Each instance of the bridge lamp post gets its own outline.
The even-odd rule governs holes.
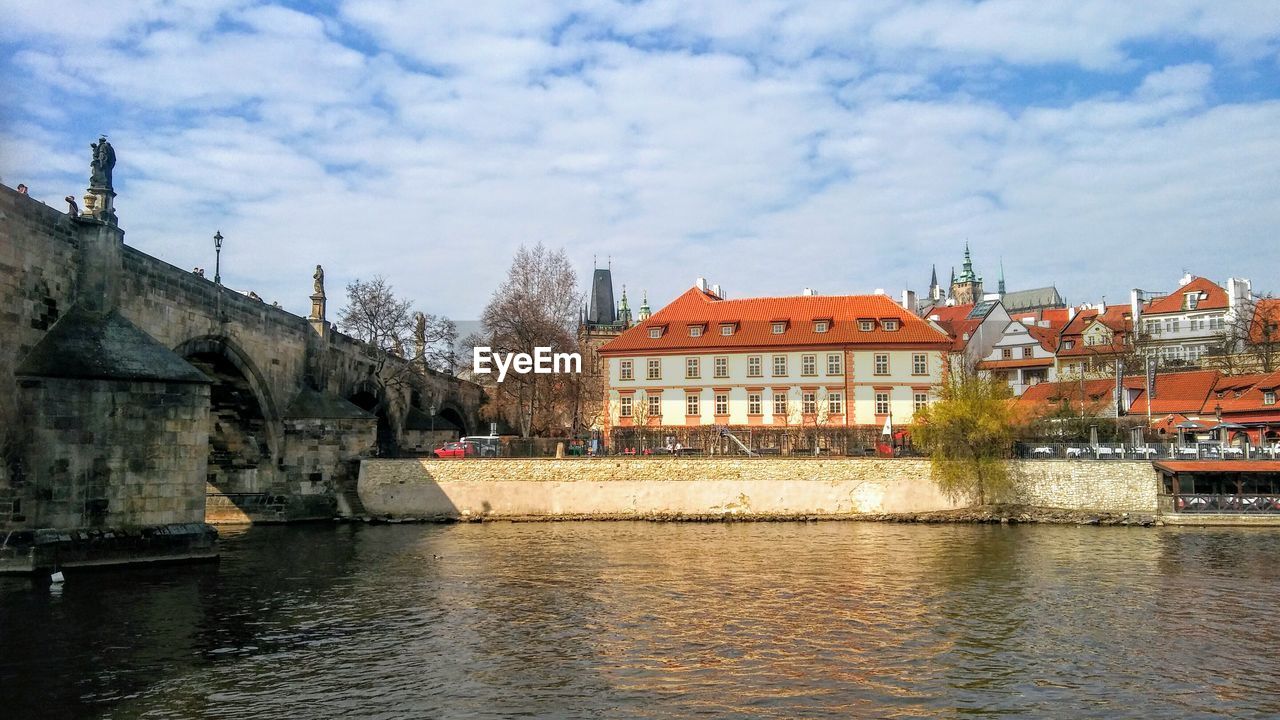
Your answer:
[[[214,280],[215,284],[221,284],[220,277],[220,253],[224,239],[220,232],[221,231],[216,231],[214,236],[215,252],[215,275]]]

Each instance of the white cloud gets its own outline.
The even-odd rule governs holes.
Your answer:
[[[0,172],[53,199],[81,191],[87,177],[87,144],[105,124],[120,155],[118,209],[130,243],[182,267],[213,265],[209,237],[218,229],[227,237],[223,275],[233,283],[305,313],[312,266],[323,262],[334,290],[354,278],[383,274],[425,308],[463,318],[477,317],[519,242],[565,244],[586,273],[590,255],[613,255],[616,278],[658,305],[704,274],[737,295],[795,292],[805,285],[836,293],[924,284],[930,264],[957,262],[965,238],[990,281],[1001,256],[1013,288],[1056,282],[1073,301],[1171,283],[1185,266],[1212,277],[1244,274],[1280,260],[1269,240],[1280,217],[1280,120],[1274,86],[1260,86],[1264,101],[1221,100],[1215,82],[1275,67],[1274,4],[1172,2],[1135,9],[1099,2],[641,3],[583,0],[567,4],[352,2],[323,18],[260,3],[126,5],[90,28],[61,26],[58,14],[11,2],[16,50],[6,61],[24,77],[0,103]],[[1061,65],[1106,87],[1017,94],[1021,71]],[[1141,44],[1211,43],[1162,67]],[[1247,260],[1220,250],[1224,240],[1250,250]]]

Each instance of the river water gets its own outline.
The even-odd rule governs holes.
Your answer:
[[[706,524],[580,523],[261,527],[225,532],[220,563],[69,575],[60,593],[26,579],[0,579],[0,716],[139,718],[421,718],[954,717],[973,713],[1007,717],[1280,717],[1280,532],[1242,529],[1153,529],[1053,526],[922,526],[847,522]]]

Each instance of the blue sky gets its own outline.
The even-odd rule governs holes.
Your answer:
[[[106,132],[117,149],[117,208],[128,243],[181,267],[213,267],[211,235],[224,233],[224,280],[305,314],[314,264],[324,264],[332,297],[352,278],[381,274],[421,309],[463,319],[476,318],[521,242],[566,247],[586,281],[594,257],[612,257],[616,281],[660,306],[703,275],[733,296],[794,294],[809,286],[827,294],[924,289],[933,263],[944,279],[969,241],[979,271],[993,287],[1001,260],[1011,290],[1055,283],[1070,302],[1122,301],[1131,287],[1170,291],[1185,270],[1214,279],[1248,276],[1260,291],[1280,291],[1273,270],[1280,262],[1280,2],[895,2],[400,2],[263,3],[238,0],[50,4],[0,0],[0,180],[54,206],[88,184],[88,144]]]

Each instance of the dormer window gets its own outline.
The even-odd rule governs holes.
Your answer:
[[[662,337],[663,331],[663,327],[651,327],[649,330],[649,337],[652,339],[658,339]]]
[[[1193,310],[1197,308],[1199,297],[1199,292],[1190,292],[1184,294],[1184,309],[1189,310]]]
[[[735,326],[732,324],[720,324],[720,331],[722,336],[731,336],[734,334]]]
[[[771,326],[773,334],[782,334],[785,332],[787,323],[784,321],[774,321]]]
[[[1069,350],[1074,347],[1074,340],[1065,340],[1062,344],[1063,349]]]
[[[1267,390],[1263,392],[1263,405],[1276,405],[1276,394],[1275,390]]]
[[[858,327],[860,331],[865,332],[869,332],[873,330],[875,324],[874,320],[868,319],[858,319]]]
[[[814,333],[824,333],[828,332],[830,325],[829,320],[816,320],[814,323]]]
[[[898,320],[894,318],[886,318],[881,321],[882,326],[885,331],[893,332],[898,330]]]
[[[699,325],[690,325],[689,328],[689,337],[694,338],[701,337],[703,333],[703,326]]]

